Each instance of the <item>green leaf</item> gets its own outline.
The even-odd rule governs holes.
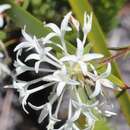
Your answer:
[[[15,4],[10,0],[4,0],[3,3],[6,3],[11,4],[11,9],[8,10],[7,13],[10,17],[11,19],[16,25],[17,26],[21,28],[25,28],[23,27],[26,26],[26,31],[31,34],[34,35],[38,36],[36,37],[41,37],[47,35],[45,34],[49,33],[49,30],[48,29],[43,27],[43,23],[37,19],[29,13],[26,11],[21,7]]]
[[[26,31],[32,35],[34,35],[38,37],[43,37],[47,35],[50,31],[50,29],[44,27],[42,22],[33,16],[21,7],[17,5],[10,0],[1,0],[0,3],[3,1],[3,3],[6,3],[11,4],[12,8],[7,11],[8,17],[9,15],[11,19],[15,24],[15,25],[21,28],[25,28],[23,27],[26,26]],[[68,42],[66,42],[69,54],[70,53],[71,53],[75,51],[75,47],[71,44]],[[53,41],[57,43],[57,40]]]
[[[105,37],[96,18],[94,14],[93,12],[93,19],[92,30],[89,34],[88,36],[88,40],[93,44],[93,50],[96,52],[102,53],[106,56],[110,56],[110,53],[107,47],[107,46],[106,42],[107,43],[105,39]],[[88,1],[89,0],[69,0],[69,2],[73,10],[73,11],[78,19],[81,23],[83,26],[83,16],[85,11],[89,12],[88,13],[92,12],[92,9]],[[130,124],[130,97],[127,92],[128,91],[124,91],[124,93],[118,98],[122,112],[123,112],[128,123]],[[112,72],[113,74],[121,79],[121,74],[120,76],[119,70],[116,63],[114,61],[112,64]]]
[[[125,83],[117,77],[112,74],[107,78],[114,83],[114,84],[123,89],[124,87],[125,89]]]
[[[22,7],[25,9],[27,9],[29,5],[30,1],[31,0],[24,0],[23,3]]]

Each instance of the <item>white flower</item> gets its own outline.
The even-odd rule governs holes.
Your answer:
[[[96,81],[95,85],[95,89],[93,93],[92,93],[90,97],[92,98],[95,97],[101,93],[102,93],[102,87],[107,87],[113,89],[114,88],[114,84],[109,80],[107,78],[111,73],[111,65],[112,64],[108,63],[107,68],[105,72],[99,75],[98,75],[96,70],[95,70],[94,66],[90,65],[94,73],[90,73],[89,71],[88,75],[95,83]]]
[[[71,16],[72,12],[69,12],[64,18],[62,22],[61,23],[60,29],[56,24],[52,23],[46,24],[45,27],[48,27],[52,29],[54,33],[55,31],[56,35],[58,35],[58,36],[63,38],[65,34],[66,31],[71,31],[71,28],[68,26],[69,20]]]
[[[83,34],[83,38],[82,42],[78,37],[77,40],[77,51],[75,55],[68,55],[61,58],[61,61],[64,62],[68,61],[69,63],[69,61],[79,64],[82,72],[84,75],[87,75],[88,70],[87,67],[87,62],[91,61],[92,60],[98,59],[103,57],[103,55],[101,54],[96,53],[84,54],[84,47],[86,40],[87,35],[90,31],[91,30],[92,18],[92,13],[90,16],[85,13],[84,16],[84,21],[83,32],[84,36]]]
[[[79,82],[75,80],[71,79],[71,77],[69,77],[68,73],[65,66],[62,66],[62,69],[60,70],[55,71],[53,74],[43,77],[43,80],[46,81],[54,81],[52,82],[56,81],[54,82],[58,83],[57,88],[57,92],[56,92],[58,96],[60,96],[63,90],[66,85],[71,85],[76,86],[74,85],[79,85]]]
[[[3,12],[11,8],[11,5],[7,4],[2,4],[4,5],[0,5],[0,26],[1,28],[4,24],[3,16]]]
[[[59,60],[58,62],[58,59],[49,52],[53,49],[50,47],[46,47],[46,44],[51,43],[50,38],[52,38],[54,35],[54,33],[51,33],[46,36],[46,37],[39,40],[34,36],[33,38],[27,33],[25,31],[25,27],[22,31],[22,33],[25,39],[25,41],[21,43],[17,46],[16,47],[14,50],[14,51],[18,51],[24,48],[27,48],[28,50],[33,49],[35,50],[35,53],[30,54],[25,60],[25,61],[32,60],[32,59],[37,60],[35,63],[35,72],[38,73],[40,64],[42,62],[47,62],[59,68],[60,68],[60,64],[61,64]]]
[[[62,58],[61,59],[62,62],[70,61],[75,63],[79,64],[84,75],[87,75],[88,70],[87,67],[87,63],[92,60],[98,59],[103,57],[103,55],[101,54],[96,53],[92,53],[88,54],[90,53],[84,54],[83,55],[84,51],[84,46],[83,42],[79,39],[77,39],[77,51],[75,55],[69,55]]]
[[[48,121],[47,130],[80,130],[76,123],[83,115],[85,119],[86,124],[84,126],[84,130],[92,130],[97,119],[95,116],[95,110],[100,114],[104,113],[107,116],[115,115],[115,113],[106,110],[105,109],[103,113],[99,105],[100,101],[96,97],[103,92],[102,87],[114,88],[113,83],[107,79],[111,72],[111,65],[112,64],[108,63],[106,71],[102,74],[98,74],[96,69],[94,66],[94,61],[98,59],[103,58],[103,55],[99,53],[88,53],[89,47],[88,46],[86,55],[84,49],[86,41],[87,36],[90,31],[92,27],[92,14],[88,15],[85,12],[84,17],[84,24],[82,29],[83,33],[83,38],[82,40],[77,37],[77,48],[75,54],[69,54],[67,50],[65,38],[64,38],[67,31],[71,31],[71,27],[69,26],[69,22],[74,25],[79,34],[79,22],[72,17],[71,12],[69,12],[64,18],[61,24],[60,28],[56,25],[52,23],[46,24],[45,26],[50,28],[53,31],[44,37],[40,38],[32,37],[27,33],[25,31],[25,27],[22,31],[25,41],[21,42],[15,49],[14,51],[17,51],[16,62],[15,61],[16,73],[14,76],[14,88],[21,94],[19,94],[22,104],[24,110],[28,113],[28,112],[24,106],[28,104],[33,109],[37,111],[40,110],[41,112],[37,122],[41,123],[46,117],[49,117]],[[37,92],[49,88],[47,87],[52,87],[52,91],[48,97],[48,101],[44,104],[40,106],[36,106],[28,101],[28,97],[32,94]],[[44,76],[38,75],[39,77],[31,81],[27,81],[19,80],[19,75],[27,71],[35,71],[36,73],[43,72]],[[65,100],[68,108],[67,118],[66,116],[62,118],[60,114],[62,114],[60,110],[64,104]],[[20,60],[23,52],[23,48],[27,51],[32,50],[34,51],[26,57],[24,61]],[[60,128],[56,129],[55,128],[56,123],[60,122],[63,118],[67,120]],[[46,82],[46,83],[40,86],[31,89],[29,86],[33,86],[41,81]],[[56,68],[55,69],[51,69],[45,66],[39,65],[42,63],[48,63]],[[84,99],[81,97],[80,90],[85,91],[86,96],[90,96],[90,98]],[[31,60],[35,60],[35,63],[33,67],[25,62],[28,61],[29,62]],[[60,41],[60,43],[55,43],[52,38],[56,36]],[[66,100],[66,93],[70,94]],[[92,91],[91,87],[94,87],[94,90]]]
[[[15,51],[17,51],[24,48],[28,48],[28,50],[36,48],[35,49],[35,50],[37,53],[41,53],[42,49],[42,44],[44,47],[47,43],[48,44],[53,42],[50,40],[54,35],[54,33],[50,33],[45,37],[41,39],[37,39],[36,36],[31,37],[27,32],[26,34],[25,28],[26,30],[26,26],[25,25],[23,30],[22,28],[22,34],[24,38],[24,41],[22,42],[18,45],[16,47],[14,50]]]
[[[15,63],[14,61],[14,65],[16,68],[16,76],[21,74],[27,71],[35,71],[37,70],[33,67],[28,66],[24,63],[17,57]],[[45,68],[39,68],[38,71],[43,72],[55,72],[56,70],[49,69]]]
[[[66,46],[64,39],[64,34],[65,36],[66,31],[71,31],[71,29],[68,25],[69,21],[71,17],[72,12],[69,12],[64,18],[62,22],[61,23],[60,29],[56,24],[52,23],[46,24],[45,27],[49,27],[50,28],[54,31],[52,32],[56,32],[54,33],[60,38],[62,45],[63,46],[65,55],[67,55],[68,54]]]
[[[45,49],[44,47],[42,54],[38,55],[40,54],[34,53],[30,54],[25,60],[26,61],[34,59],[38,61],[35,62],[35,72],[38,73],[40,64],[42,62],[46,62],[56,67],[57,68],[61,68],[61,62],[55,57],[50,53],[49,54],[50,48],[51,47],[46,47]]]

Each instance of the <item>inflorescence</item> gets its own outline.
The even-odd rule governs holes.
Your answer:
[[[84,22],[82,30],[83,36],[82,40],[78,35],[76,39],[76,43],[77,47],[74,53],[73,52],[69,53],[68,45],[65,39],[65,35],[73,29],[72,27],[73,25],[78,34],[80,29],[79,22],[73,17],[70,11],[64,18],[61,24],[60,28],[53,23],[44,24],[45,27],[52,31],[44,37],[38,38],[34,35],[33,37],[26,33],[25,28],[21,31],[25,40],[18,45],[16,47],[14,51],[17,52],[16,57],[15,65],[16,69],[16,74],[14,77],[13,86],[19,93],[21,103],[23,108],[26,113],[28,112],[25,106],[28,105],[35,110],[42,110],[41,114],[39,118],[39,123],[43,121],[48,115],[49,119],[49,122],[47,126],[47,130],[80,130],[79,120],[82,119],[86,122],[82,129],[88,130],[92,130],[94,128],[95,122],[98,119],[95,114],[99,113],[107,116],[116,115],[116,113],[107,110],[101,111],[100,109],[103,104],[99,99],[104,98],[104,90],[106,87],[112,89],[118,89],[108,78],[111,73],[111,63],[107,63],[104,67],[104,72],[98,70],[98,66],[99,66],[97,61],[102,59],[105,55],[98,53],[92,53],[88,51],[90,46],[86,49],[86,41],[88,34],[91,30],[92,26],[92,14],[88,15],[86,12],[84,15]],[[27,101],[30,95],[43,90],[50,87],[53,89],[46,103],[40,106],[36,106],[30,102]],[[68,107],[67,116],[63,125],[58,128],[55,127],[56,124],[62,120],[59,116],[60,107],[64,99],[65,92],[69,92],[68,100],[66,104]],[[36,75],[41,72],[46,74],[45,75],[30,81],[24,81],[18,78],[18,76],[28,71],[34,71]],[[33,50],[23,61],[19,58],[24,51],[29,51]],[[46,82],[42,85],[31,89],[28,87],[40,81]],[[26,62],[32,61],[30,60],[35,60],[34,66],[29,66]],[[51,66],[55,66],[52,68],[42,66],[43,63],[46,63]],[[54,38],[58,38],[59,43],[55,41]],[[55,109],[53,108],[55,104]]]

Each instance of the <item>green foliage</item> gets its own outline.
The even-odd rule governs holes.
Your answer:
[[[30,4],[28,8],[29,9],[27,10],[35,16],[43,21],[52,21],[58,24],[59,24],[63,17],[69,10],[69,8],[70,8],[68,3],[67,0],[43,0],[45,1],[39,0],[30,0]]]
[[[92,0],[92,3],[91,1],[93,8],[93,9],[97,18],[98,18],[100,24],[103,30],[103,31],[107,33],[108,32],[114,27],[118,24],[118,21],[115,20],[115,16],[116,16],[119,10],[123,6],[126,1],[127,0],[117,0],[119,1],[113,0]]]
[[[28,7],[28,11],[38,18],[42,20],[51,21],[55,22],[55,23],[59,24],[59,22],[66,13],[70,11],[70,7],[67,0],[43,0],[45,1],[39,0],[28,0],[26,1],[30,1],[30,3]],[[118,21],[115,20],[115,18],[119,10],[124,4],[127,1],[125,0],[117,0],[119,1],[113,0],[90,0],[93,7],[93,9],[95,13],[96,17],[97,17],[102,28],[105,33],[109,32],[110,30],[118,24]]]

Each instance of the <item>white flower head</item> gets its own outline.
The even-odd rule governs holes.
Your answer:
[[[11,5],[7,4],[2,4],[4,5],[0,5],[0,26],[1,28],[4,24],[3,16],[4,18],[3,13],[3,12],[11,8]]]
[[[70,54],[68,50],[65,38],[66,32],[71,31],[71,26],[70,28],[69,22],[74,25],[74,26],[79,34],[79,22],[72,16],[72,12],[67,13],[62,21],[60,28],[53,23],[45,24],[45,27],[51,28],[51,32],[44,37],[38,38],[35,36],[31,36],[25,32],[25,27],[22,32],[24,39],[15,49],[14,51],[17,51],[17,55],[15,65],[16,69],[15,80],[14,88],[20,93],[20,97],[24,111],[29,112],[25,109],[25,105],[29,105],[33,109],[37,111],[41,111],[38,121],[40,124],[47,117],[49,117],[48,121],[47,130],[76,130],[80,130],[76,123],[82,116],[81,115],[85,116],[86,124],[84,125],[85,129],[83,130],[92,130],[97,119],[95,115],[94,111],[99,108],[98,106],[100,101],[97,97],[98,95],[102,95],[103,90],[102,87],[114,88],[113,83],[107,79],[111,72],[111,64],[109,63],[107,64],[107,68],[104,73],[98,74],[96,67],[99,62],[94,62],[104,57],[104,55],[99,53],[92,53],[88,51],[89,49],[86,51],[86,41],[88,33],[91,31],[92,25],[92,12],[89,16],[85,11],[84,18],[84,24],[82,29],[83,33],[83,37],[81,40],[78,36],[76,39],[77,47],[75,52]],[[52,89],[52,93],[46,98],[48,99],[46,103],[40,106],[36,106],[28,102],[28,97],[32,94],[49,88],[50,86]],[[66,104],[68,109],[67,115],[65,118],[65,122],[59,129],[55,129],[55,124],[63,119],[60,115],[60,109],[61,109],[65,99],[66,93],[69,93]],[[27,82],[18,79],[18,76],[28,71],[34,71],[36,75],[42,72],[44,74],[37,78]],[[20,60],[20,55],[21,57],[24,49],[27,51],[32,50],[33,52],[26,57],[24,61]],[[30,84],[32,86],[42,81],[46,83],[40,86],[32,88],[29,88]],[[106,110],[103,112],[108,116],[115,115],[115,113]],[[86,94],[85,101],[81,98],[80,89]],[[30,66],[25,62],[30,63],[31,59],[35,61],[34,65]],[[59,42],[55,43],[53,37],[57,37]],[[42,63],[47,63],[48,66],[42,66]],[[86,96],[90,98],[87,100]],[[103,114],[98,110],[96,111]],[[94,89],[93,91],[92,86]]]

